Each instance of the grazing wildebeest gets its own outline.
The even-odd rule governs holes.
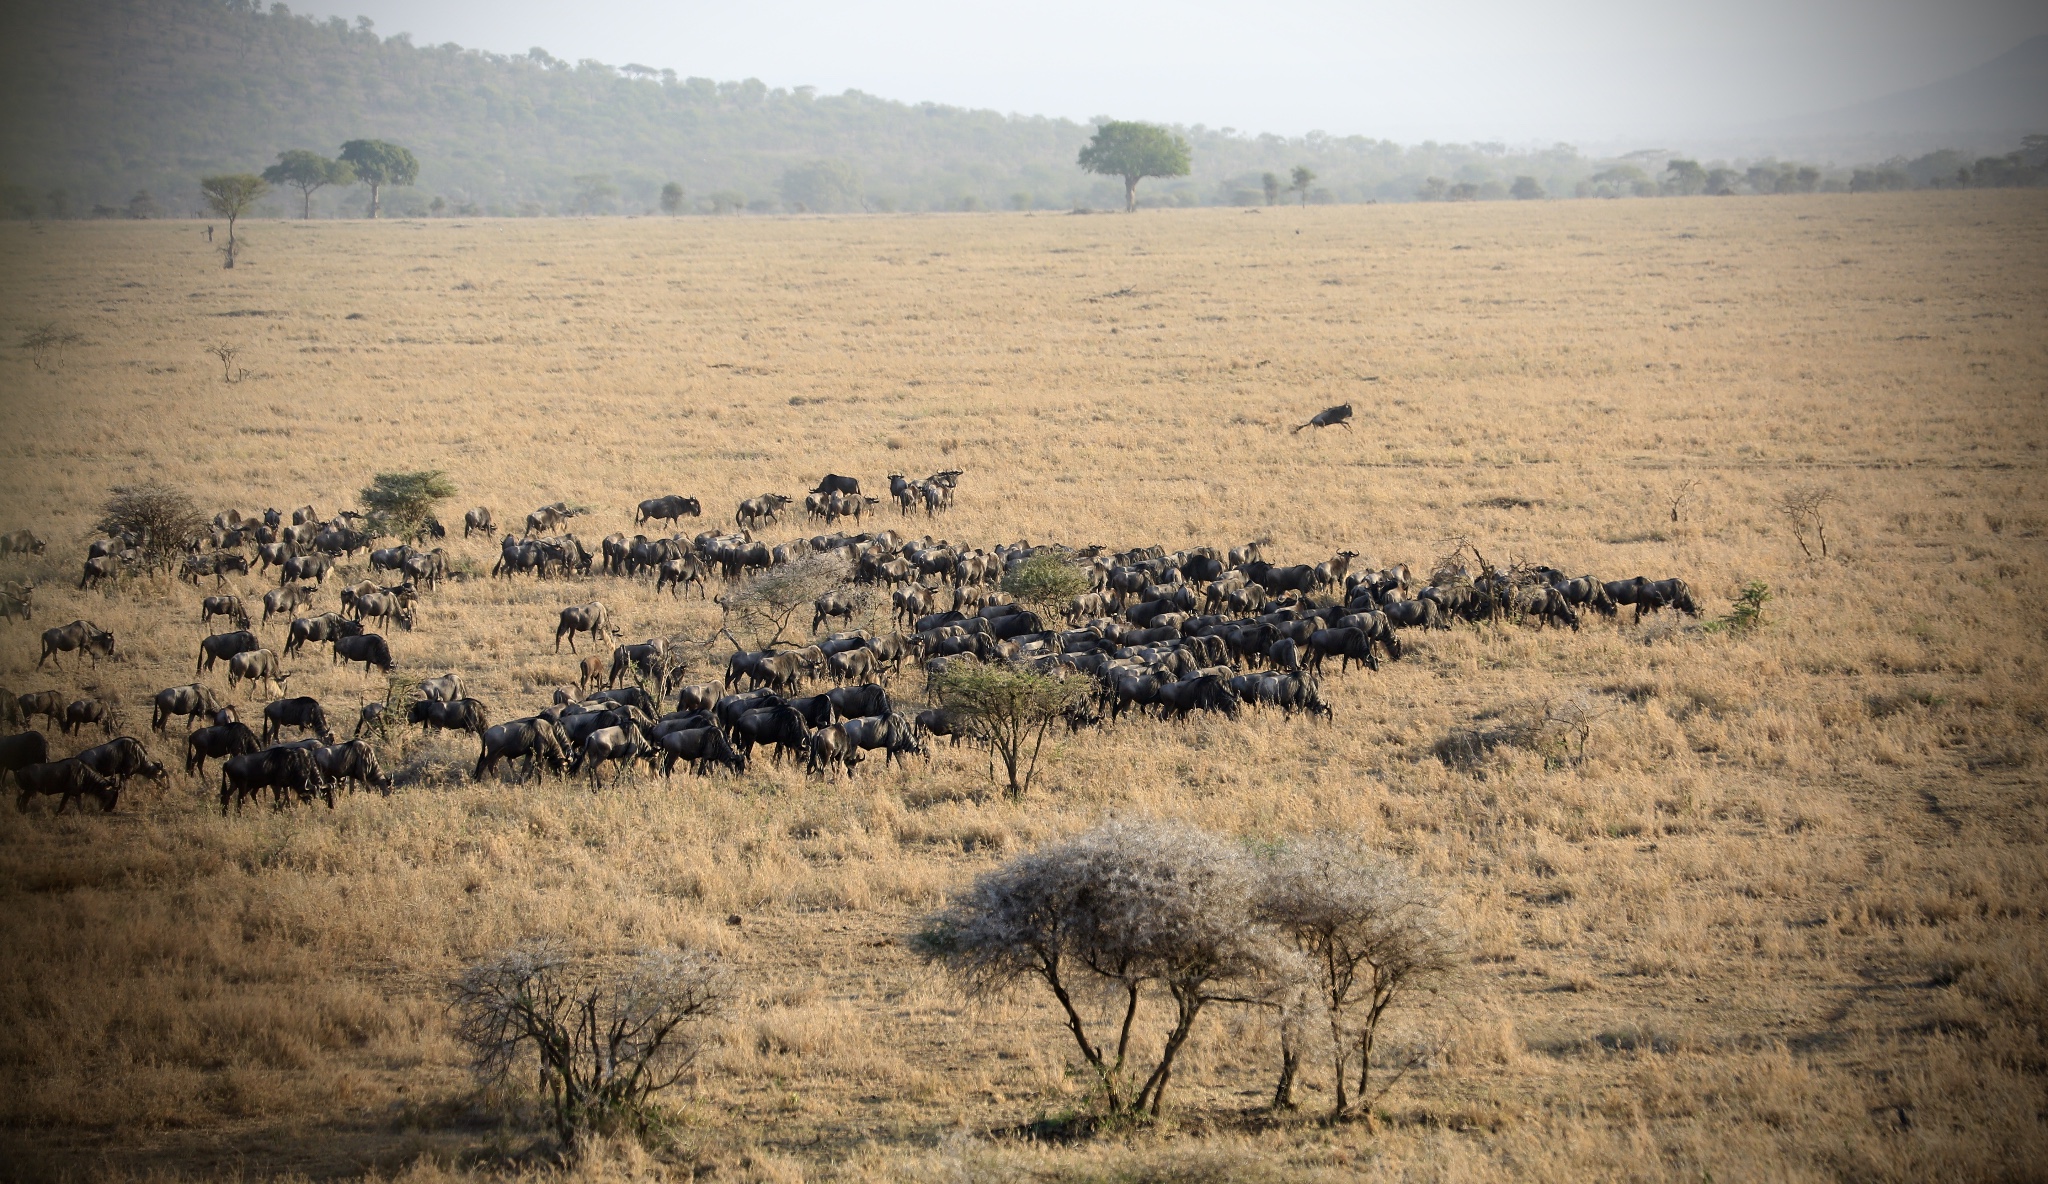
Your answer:
[[[737,774],[745,772],[746,760],[732,748],[729,742],[717,728],[709,726],[674,730],[662,733],[655,742],[666,756],[663,772],[665,776],[671,776],[677,761],[691,762],[695,774],[706,775],[711,765],[724,765]]]
[[[363,631],[363,623],[345,618],[338,613],[330,612],[316,617],[294,619],[290,624],[284,652],[288,657],[308,643],[334,643],[342,638],[360,635]]]
[[[276,699],[264,707],[265,726],[262,739],[265,744],[272,743],[285,727],[294,727],[318,736],[323,744],[334,744],[336,738],[330,729],[322,706],[315,697],[302,697]]]
[[[1522,614],[1535,620],[1540,628],[1545,625],[1566,625],[1575,631],[1580,628],[1579,617],[1562,592],[1553,587],[1525,590],[1517,600],[1516,607]]]
[[[1393,626],[1435,628],[1447,631],[1451,626],[1437,601],[1425,599],[1386,601],[1380,610]]]
[[[27,529],[23,529],[0,535],[0,558],[12,554],[44,554],[46,543],[33,532]]]
[[[240,654],[262,649],[262,641],[253,631],[239,630],[234,632],[212,635],[202,640],[199,656],[195,663],[195,674],[210,671],[217,661],[228,660]]]
[[[482,533],[488,536],[495,532],[493,514],[489,507],[479,506],[465,512],[465,527],[464,534],[465,540],[474,533]]]
[[[807,772],[817,773],[834,764],[842,764],[849,778],[855,777],[856,766],[864,757],[842,726],[827,726],[812,732],[806,739]]]
[[[39,715],[47,717],[51,722],[61,724],[65,703],[59,691],[51,690],[21,694],[15,698],[24,722]]]
[[[869,751],[880,749],[885,751],[885,766],[905,755],[924,755],[924,749],[913,722],[902,714],[891,714],[848,718],[838,725],[856,749]]]
[[[672,494],[641,501],[637,507],[635,525],[640,525],[650,520],[662,520],[674,523],[684,516],[700,517],[702,512],[700,502],[695,498]]]
[[[282,807],[287,801],[287,791],[296,793],[301,800],[310,801],[314,791],[322,792],[329,807],[333,808],[332,787],[321,774],[312,752],[304,746],[281,746],[227,757],[222,764],[220,800],[223,816],[227,814],[231,797],[237,809],[265,788],[273,790],[275,807]]]
[[[470,731],[482,737],[490,725],[484,705],[476,699],[466,698],[451,702],[424,700],[410,704],[407,723],[429,730]]]
[[[600,769],[607,761],[619,761],[628,773],[634,760],[647,760],[651,769],[656,750],[648,744],[637,725],[630,724],[601,728],[586,735],[569,771],[573,774],[580,768],[588,771],[593,790],[601,787]]]
[[[60,727],[63,733],[70,734],[92,724],[99,724],[108,735],[112,735],[113,723],[106,704],[97,699],[80,699],[72,702],[66,706]]]
[[[740,502],[735,514],[735,524],[742,529],[748,529],[754,526],[779,520],[782,509],[788,505],[792,499],[785,495],[769,493],[755,498],[746,499]]]
[[[245,576],[249,574],[249,559],[239,552],[218,552],[212,556],[211,570],[216,579],[217,588],[226,585],[226,576],[231,573],[237,573]]]
[[[555,651],[559,652],[563,637],[567,637],[572,653],[576,652],[576,634],[589,632],[593,644],[599,642],[606,627],[607,610],[601,602],[594,601],[587,604],[560,609],[558,626],[555,635]],[[613,636],[617,636],[617,631],[612,629]]]
[[[387,642],[380,635],[364,633],[337,638],[334,644],[335,662],[344,665],[359,661],[365,664],[365,675],[372,666],[386,673],[392,669],[393,663]]]
[[[1354,411],[1349,403],[1327,408],[1313,416],[1306,422],[1291,429],[1291,434],[1297,434],[1305,428],[1313,426],[1319,429],[1331,426],[1342,426],[1350,429],[1349,421]]]
[[[161,783],[167,780],[167,771],[163,766],[150,758],[139,740],[130,736],[121,736],[95,747],[89,748],[77,754],[77,759],[101,775],[115,780],[119,788],[124,789],[130,776],[144,776]]]
[[[1204,674],[1161,685],[1156,696],[1164,718],[1181,719],[1196,710],[1220,712],[1232,719],[1238,718],[1239,710],[1237,697],[1221,678],[1213,674]]]
[[[402,628],[409,631],[413,628],[414,614],[408,599],[398,594],[380,589],[376,592],[356,594],[353,602],[359,618],[366,624],[372,617],[382,621],[394,621]]]
[[[1675,607],[1689,615],[1698,616],[1700,611],[1691,594],[1689,587],[1683,579],[1671,579],[1654,582],[1640,576],[1630,579],[1605,583],[1603,589],[1609,599],[1616,605],[1633,605],[1636,609],[1635,620],[1639,622],[1646,613],[1654,613],[1667,606]]]
[[[421,679],[417,688],[425,699],[447,703],[458,701],[464,697],[461,679],[457,674],[450,672],[438,677]]]
[[[116,638],[112,634],[83,619],[47,630],[42,633],[42,654],[35,668],[40,669],[45,661],[55,661],[56,655],[63,652],[82,651],[96,662],[102,657],[113,657]]]
[[[0,587],[0,620],[10,620],[18,617],[24,621],[32,619],[34,585],[29,582]]]
[[[281,583],[309,580],[324,585],[324,579],[333,569],[334,564],[331,556],[323,553],[315,552],[291,556],[281,567]]]
[[[257,751],[260,745],[254,732],[244,724],[235,722],[213,725],[188,734],[185,766],[187,774],[203,776],[205,760],[210,757],[221,758]]]
[[[278,654],[266,649],[260,649],[237,654],[229,658],[227,678],[231,688],[243,680],[248,680],[267,690],[272,684],[281,685],[284,679]]]
[[[567,759],[560,731],[552,721],[541,717],[529,717],[490,727],[483,734],[481,752],[471,780],[481,780],[486,773],[494,771],[505,757],[526,757],[525,773],[529,775],[534,771],[537,760],[545,760],[554,772],[561,772]]]
[[[949,737],[951,744],[957,745],[962,735],[961,720],[942,709],[934,708],[918,712],[915,719],[918,728],[929,735]]]
[[[164,731],[170,716],[179,715],[188,717],[188,729],[195,724],[198,718],[220,710],[221,704],[212,689],[196,683],[159,691],[154,697],[152,728],[160,732]]]
[[[0,738],[0,776],[25,766],[46,762],[49,756],[47,738],[39,731],[27,731]]]
[[[629,678],[651,683],[659,694],[666,694],[671,671],[668,665],[667,643],[658,637],[641,643],[615,646],[606,681],[607,687],[617,687]]]
[[[266,591],[263,599],[264,609],[262,623],[266,624],[274,616],[289,616],[301,607],[310,608],[315,600],[315,588],[304,585],[290,585]]]
[[[306,740],[296,745],[311,752],[323,780],[329,784],[347,782],[352,792],[357,785],[377,789],[387,796],[392,792],[392,780],[380,768],[373,748],[367,743],[357,740],[337,744]]]
[[[359,710],[357,726],[351,738],[360,738],[365,730],[375,729],[381,733],[385,706],[384,701],[374,701],[363,704]]]
[[[119,789],[114,781],[100,774],[77,757],[51,762],[27,765],[12,770],[19,789],[17,808],[25,813],[31,799],[38,795],[61,795],[57,813],[61,813],[84,794],[90,793],[98,799],[104,812],[111,812],[117,805]]]
[[[250,619],[242,598],[238,595],[224,594],[204,597],[202,601],[202,626],[208,625],[214,616],[226,616],[238,629],[249,629]]]
[[[814,619],[812,628],[815,633],[826,620],[836,618],[851,621],[861,607],[861,598],[853,592],[842,589],[835,589],[819,595],[814,601]]]
[[[559,501],[530,512],[525,521],[526,535],[554,534],[570,519],[584,511],[573,509],[564,501]]]

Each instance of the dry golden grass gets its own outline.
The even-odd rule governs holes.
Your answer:
[[[142,476],[189,487],[207,508],[346,504],[375,470],[439,467],[505,523],[562,496],[597,507],[581,537],[627,528],[640,497],[692,493],[715,519],[744,495],[805,490],[819,474],[964,469],[959,509],[930,528],[955,540],[1187,545],[1271,537],[1281,558],[1428,562],[1448,537],[1603,577],[1684,575],[1717,608],[1749,579],[1773,586],[1767,630],[1737,637],[1678,622],[1436,634],[1378,673],[1331,679],[1336,722],[1132,723],[1064,739],[1024,803],[988,797],[983,759],[963,749],[851,783],[764,768],[742,779],[468,785],[468,744],[413,738],[387,756],[428,776],[392,798],[224,819],[184,776],[106,816],[0,812],[0,1146],[12,1174],[477,1175],[533,1138],[476,1097],[450,1033],[442,987],[463,960],[532,932],[603,950],[674,940],[719,947],[744,970],[748,994],[680,1108],[670,1160],[618,1148],[573,1173],[588,1180],[654,1177],[686,1163],[734,1180],[2023,1179],[2048,1164],[2048,803],[2042,391],[2048,383],[2048,203],[2029,193],[885,219],[257,224],[246,266],[223,273],[191,223],[0,225],[0,299],[14,328],[55,320],[87,338],[46,373],[7,357],[0,529],[36,528],[51,551],[0,573],[39,582],[35,625],[0,625],[0,682],[111,695],[145,735],[149,692],[191,680],[199,592],[163,582],[71,591],[104,490]],[[1388,1097],[1378,1133],[1263,1115],[1277,1056],[1263,1020],[1220,1012],[1204,1022],[1165,1131],[1042,1147],[997,1133],[1079,1101],[1061,1030],[1035,996],[971,1010],[903,947],[913,919],[994,859],[1117,812],[1153,812],[1256,838],[1328,826],[1364,833],[1446,887],[1469,935],[1470,969],[1396,1020],[1403,1033],[1449,1038],[1450,1053]],[[458,670],[499,719],[529,710],[575,670],[550,648],[555,607],[600,596],[633,638],[706,626],[706,609],[606,578],[587,584],[464,582],[432,597],[393,648],[406,672]],[[1506,746],[1454,768],[1434,755],[1444,737],[1579,695],[1601,712],[1581,761]],[[34,674],[36,629],[83,616],[117,631],[122,661]],[[1772,505],[1793,484],[1835,487],[1834,558],[1805,560]],[[319,659],[295,662],[293,687],[351,715],[381,685]],[[1288,435],[1285,426],[1348,399],[1357,429]],[[239,344],[247,380],[225,385],[206,345]],[[1665,504],[1685,479],[1700,482],[1683,522]],[[495,548],[449,543],[486,568]]]

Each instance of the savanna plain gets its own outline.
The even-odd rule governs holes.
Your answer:
[[[11,332],[54,321],[83,339],[49,358],[0,358],[0,524],[50,541],[0,574],[35,582],[35,621],[0,624],[0,678],[10,690],[102,696],[173,772],[162,788],[138,781],[113,813],[0,810],[0,1158],[13,1178],[349,1176],[930,1180],[2023,1180],[2048,1172],[2048,554],[2048,203],[2035,193],[1992,192],[895,218],[249,223],[243,264],[225,272],[196,222],[0,225],[0,304]],[[1010,801],[970,746],[827,779],[761,760],[744,775],[469,781],[473,738],[394,733],[383,754],[403,785],[318,806],[228,814],[148,723],[150,694],[192,680],[202,590],[161,576],[77,591],[83,553],[110,487],[159,479],[212,510],[349,506],[377,471],[439,469],[503,525],[560,498],[592,507],[571,526],[590,544],[658,493],[700,497],[709,527],[744,496],[807,491],[821,474],[962,471],[954,510],[880,524],[957,541],[1226,547],[1261,538],[1275,561],[1429,565],[1461,536],[1492,559],[1689,582],[1706,613],[1408,632],[1405,658],[1323,680],[1334,718],[1136,719],[1054,736],[1028,794]],[[1273,1022],[1254,1008],[1205,1011],[1160,1123],[1068,1141],[1032,1139],[1033,1122],[1087,1104],[1070,1040],[1043,992],[972,1004],[911,946],[920,918],[1000,861],[1112,817],[1174,818],[1257,844],[1324,829],[1362,836],[1442,892],[1461,937],[1459,973],[1390,1013],[1391,1040],[1437,1049],[1361,1122],[1318,1123],[1328,1083],[1311,1060],[1295,1115],[1267,1110],[1278,1058]],[[691,1075],[669,1093],[662,1146],[613,1145],[564,1168],[529,1153],[540,1129],[475,1082],[452,1028],[447,985],[468,960],[540,933],[596,954],[675,944],[719,951],[741,991]],[[600,598],[631,639],[709,633],[716,608],[619,578],[489,580],[496,542],[455,536],[457,580],[424,597],[414,631],[387,631],[402,675],[458,673],[498,719],[531,713],[577,671],[551,644],[557,608]],[[82,617],[116,633],[118,660],[35,670],[40,629]],[[386,684],[308,653],[286,668],[344,721]],[[1828,554],[1806,554],[1779,505],[1800,489],[1827,489]],[[1772,593],[1756,629],[1708,628],[1754,580]],[[1529,727],[1567,703],[1586,731],[1562,744],[1515,742]],[[1353,426],[1290,434],[1312,412],[1349,401]],[[821,531],[793,519],[762,533],[774,543]],[[252,714],[260,697],[203,677]],[[240,350],[226,382],[212,344]]]

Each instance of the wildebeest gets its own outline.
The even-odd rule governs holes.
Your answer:
[[[836,687],[824,692],[834,711],[841,719],[868,716],[886,716],[892,713],[891,700],[885,688],[875,682],[854,686]]]
[[[1654,613],[1667,606],[1676,608],[1689,615],[1698,616],[1700,611],[1687,583],[1682,578],[1654,581],[1638,576],[1633,579],[1605,583],[1603,590],[1615,605],[1633,605],[1636,609],[1635,620],[1640,621],[1646,613]]]
[[[314,587],[303,585],[288,585],[266,592],[263,599],[264,609],[262,623],[266,624],[274,616],[289,616],[301,607],[310,608],[314,603],[316,593]]]
[[[217,661],[231,659],[240,654],[262,649],[261,639],[253,632],[246,629],[232,632],[212,635],[202,640],[198,658],[195,663],[195,674],[210,671]]]
[[[1353,408],[1349,403],[1327,408],[1311,417],[1308,421],[1291,429],[1291,434],[1297,434],[1305,428],[1313,426],[1319,429],[1331,426],[1343,426],[1349,429]]]
[[[844,651],[830,655],[828,663],[833,679],[841,683],[853,681],[868,682],[879,675],[882,661],[873,650],[863,647]]]
[[[417,688],[424,699],[442,702],[454,702],[464,697],[461,679],[456,673],[450,672],[438,677],[420,679]]]
[[[473,732],[481,737],[490,727],[485,706],[475,698],[466,698],[450,702],[424,700],[412,703],[408,711],[408,723],[429,730],[449,730]]]
[[[330,729],[322,706],[316,698],[303,696],[274,700],[265,706],[263,741],[267,744],[273,742],[285,727],[294,727],[319,737],[323,744],[335,744],[335,735]]]
[[[232,797],[237,809],[265,788],[273,790],[275,807],[285,805],[288,790],[304,800],[310,800],[315,791],[322,792],[329,807],[333,807],[332,787],[321,774],[312,752],[302,746],[281,746],[231,756],[222,762],[220,799],[222,812],[225,817]]]
[[[122,736],[78,753],[77,759],[101,775],[115,780],[119,788],[124,789],[130,776],[144,776],[161,783],[167,779],[165,767],[150,758],[139,740],[131,736]]]
[[[392,780],[380,768],[373,748],[367,743],[357,740],[337,744],[330,741],[324,744],[315,740],[305,740],[296,745],[312,753],[317,769],[327,785],[348,782],[352,790],[358,784],[379,790],[387,796],[392,792]]]
[[[880,749],[885,753],[885,766],[903,755],[922,755],[924,750],[913,721],[901,714],[892,713],[884,715],[864,716],[847,719],[838,725],[855,748],[868,751]]]
[[[414,623],[414,614],[407,598],[396,593],[380,589],[374,592],[365,593],[359,592],[354,596],[353,601],[359,619],[367,625],[373,619],[395,621],[401,628],[410,631]]]
[[[238,723],[217,724],[189,733],[186,742],[186,773],[203,776],[205,759],[220,758],[258,751],[260,745],[254,732],[245,725]]]
[[[60,693],[56,689],[17,695],[16,701],[25,722],[39,715],[47,717],[52,723],[61,723],[65,703]]]
[[[848,494],[859,495],[861,491],[858,478],[829,473],[809,492],[821,494]]]
[[[1575,631],[1580,628],[1579,617],[1562,592],[1553,587],[1525,590],[1517,599],[1516,607],[1523,615],[1535,619],[1539,627],[1547,624],[1568,626]]]
[[[527,516],[525,522],[525,532],[528,536],[555,533],[570,519],[584,511],[572,508],[564,501],[558,501],[534,511]]]
[[[49,756],[47,738],[40,731],[27,731],[0,738],[0,775],[25,766],[46,762]]]
[[[834,764],[842,764],[849,778],[855,776],[856,765],[863,759],[860,750],[842,726],[827,726],[810,733],[805,742],[807,772],[817,773]]]
[[[361,634],[364,628],[361,622],[347,619],[338,613],[330,612],[316,617],[295,619],[290,623],[284,654],[288,657],[308,643],[335,643],[340,639]]]
[[[861,608],[861,596],[843,589],[834,589],[819,595],[814,601],[814,619],[812,628],[815,633],[826,620],[836,618],[850,621]]]
[[[630,724],[596,729],[585,737],[572,762],[571,773],[587,769],[593,789],[601,787],[600,769],[607,761],[619,761],[628,772],[634,760],[647,760],[651,766],[656,750],[648,744],[637,726]]]
[[[719,695],[719,687],[715,684],[707,684],[682,685],[678,690],[676,707],[677,711],[710,711],[715,705]]]
[[[65,625],[46,630],[42,633],[42,654],[35,669],[40,669],[45,661],[55,661],[57,653],[82,651],[96,662],[102,657],[113,657],[116,639],[112,633],[99,628],[88,621],[80,619]]]
[[[170,717],[180,715],[188,717],[188,729],[201,717],[220,710],[221,703],[211,688],[195,683],[159,691],[153,698],[152,729],[163,732]]]
[[[655,590],[657,595],[666,587],[679,598],[682,587],[687,584],[696,584],[702,598],[708,598],[708,579],[711,569],[695,554],[677,558],[664,559],[658,566]]]
[[[724,765],[736,773],[745,773],[746,759],[735,751],[724,735],[714,726],[667,731],[655,741],[666,757],[663,773],[670,776],[677,761],[689,761],[698,775],[705,775],[711,765]]]
[[[481,752],[471,780],[480,780],[506,757],[526,757],[526,774],[533,773],[537,761],[545,761],[553,771],[560,773],[567,759],[562,736],[554,722],[543,717],[530,717],[492,726],[483,733]]]
[[[746,499],[740,502],[735,514],[735,525],[744,530],[766,523],[778,521],[781,511],[792,501],[788,496],[774,493],[767,493],[755,498]]]
[[[488,536],[495,532],[493,514],[489,507],[477,506],[465,512],[464,536],[465,540],[474,533],[482,533]]]
[[[101,582],[117,578],[120,571],[119,561],[112,556],[96,556],[87,558],[84,562],[79,589],[84,590],[97,587]]]
[[[606,627],[606,607],[600,602],[594,601],[587,604],[560,609],[558,626],[555,635],[555,651],[559,652],[563,638],[567,637],[572,653],[576,652],[575,640],[578,633],[589,633],[593,644],[597,643]]]
[[[607,687],[616,687],[630,679],[652,684],[658,694],[666,694],[670,678],[674,674],[669,665],[667,643],[659,637],[640,643],[615,646],[606,680]]]
[[[204,597],[202,601],[202,626],[208,625],[214,616],[226,616],[237,628],[246,629],[250,627],[250,619],[242,598],[238,595],[225,594]]]
[[[60,728],[67,735],[92,724],[99,724],[108,735],[112,734],[113,724],[107,705],[98,699],[78,699],[66,705]]]
[[[393,664],[388,645],[383,637],[377,634],[362,633],[337,638],[334,644],[335,662],[344,665],[359,661],[365,664],[365,674],[373,666],[386,673],[392,669]]]
[[[23,529],[0,535],[0,558],[12,554],[44,554],[46,543],[32,531]]]
[[[741,754],[750,756],[755,745],[770,744],[775,748],[774,758],[779,761],[782,753],[802,753],[808,733],[801,715],[785,704],[777,703],[771,706],[743,711],[731,727],[733,741]]]
[[[1184,718],[1193,710],[1220,712],[1233,720],[1239,715],[1238,698],[1217,675],[1208,674],[1179,680],[1159,686],[1157,698],[1162,714],[1168,718]]]
[[[60,761],[27,765],[14,769],[13,774],[20,791],[17,798],[17,808],[25,813],[31,799],[38,795],[60,795],[59,814],[85,794],[93,794],[99,801],[103,811],[110,812],[117,806],[119,786],[74,756]]]
[[[683,516],[700,517],[702,512],[700,502],[695,498],[672,494],[641,501],[637,506],[635,524],[640,525],[650,520],[678,521]]]
[[[267,649],[258,649],[235,654],[228,659],[227,681],[231,688],[243,680],[249,680],[266,689],[273,684],[280,684],[283,679],[280,660],[276,653]]]
[[[0,620],[10,620],[18,617],[24,621],[32,619],[34,585],[30,583],[19,583],[0,587]]]

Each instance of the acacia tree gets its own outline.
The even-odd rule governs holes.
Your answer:
[[[1264,172],[1261,181],[1268,207],[1275,205],[1282,190],[1281,178],[1273,172]]]
[[[266,183],[280,186],[287,185],[300,189],[302,196],[302,220],[310,218],[310,194],[327,185],[348,185],[356,179],[353,168],[345,162],[323,157],[309,150],[295,149],[279,153],[278,163],[267,168],[261,176]]]
[[[216,214],[226,219],[228,226],[227,240],[223,250],[225,270],[235,268],[238,249],[235,227],[236,222],[256,201],[269,192],[269,185],[260,177],[250,174],[231,174],[201,178],[200,186],[209,208]]]
[[[1044,616],[1065,605],[1075,597],[1088,591],[1090,581],[1086,570],[1058,551],[1040,549],[1003,574],[1000,585],[1002,591]]]
[[[1290,189],[1299,192],[1301,205],[1305,207],[1307,193],[1313,183],[1317,178],[1317,174],[1305,166],[1298,165],[1292,169]]]
[[[1174,177],[1188,175],[1191,169],[1190,150],[1186,141],[1163,127],[1132,121],[1111,121],[1100,126],[1089,144],[1081,149],[1078,159],[1079,166],[1094,174],[1122,177],[1126,185],[1127,213],[1135,210],[1135,192],[1140,180],[1147,177]]]
[[[379,140],[352,140],[343,144],[338,159],[351,168],[356,179],[370,187],[369,218],[378,218],[380,210],[380,189],[387,185],[400,186],[412,184],[417,176],[419,165],[413,154],[403,147]]]
[[[685,189],[679,182],[670,181],[663,186],[660,192],[660,207],[666,213],[672,216],[678,215],[682,208],[685,196]]]
[[[715,599],[722,611],[722,619],[713,639],[723,634],[737,649],[767,649],[804,640],[802,613],[813,610],[818,597],[848,584],[852,567],[841,551],[811,552],[784,564],[772,566],[729,587]]]
[[[943,671],[934,682],[935,698],[960,732],[988,745],[1001,760],[1007,775],[1007,792],[1013,799],[1021,797],[1031,783],[1043,741],[1053,724],[1086,696],[1089,680],[1042,673],[1027,666],[1004,662],[990,665],[959,663]]]
[[[373,526],[381,532],[403,540],[413,540],[423,535],[436,504],[460,492],[441,470],[381,473],[376,475],[372,484],[360,491],[360,499],[371,517]]]
[[[138,485],[114,487],[94,528],[107,535],[132,537],[151,568],[169,570],[190,541],[205,534],[209,522],[188,494],[158,482],[150,482]]]

